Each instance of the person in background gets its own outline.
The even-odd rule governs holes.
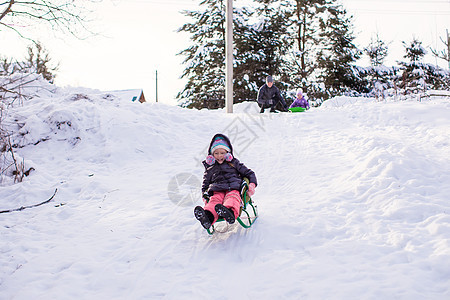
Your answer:
[[[270,112],[274,113],[278,112],[275,109],[278,104],[281,104],[282,108],[281,111],[288,111],[287,105],[284,99],[281,95],[279,89],[274,85],[272,76],[270,75],[266,77],[266,83],[259,88],[257,99],[258,104],[261,108],[260,113],[264,113],[266,108],[270,108]]]
[[[297,91],[296,98],[292,104],[291,103],[290,108],[297,107],[302,107],[306,109],[309,109],[310,107],[309,103],[304,97],[302,89],[298,89]]]

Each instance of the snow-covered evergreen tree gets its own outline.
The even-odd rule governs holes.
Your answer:
[[[405,52],[404,58],[410,59],[406,62],[398,62],[402,71],[403,71],[401,77],[397,78],[397,86],[399,86],[405,94],[423,92],[430,89],[449,89],[448,80],[449,72],[437,66],[422,62],[423,57],[427,54],[427,50],[423,47],[422,42],[415,38],[410,43],[404,42]]]
[[[234,52],[233,87],[233,93],[234,103],[250,100],[256,100],[257,93],[260,85],[264,83],[265,78],[268,74],[277,75],[280,80],[277,85],[282,86],[283,82],[284,57],[287,50],[287,27],[285,14],[277,0],[269,3],[263,3],[254,10],[247,8],[234,8],[233,26]],[[179,54],[186,56],[184,62],[187,66],[183,73],[181,78],[187,78],[188,82],[182,91],[177,96],[182,107],[199,108],[206,107],[215,108],[224,106],[225,66],[225,56],[224,1],[204,0],[200,5],[206,8],[202,11],[186,11],[182,13],[194,19],[192,23],[186,24],[180,28],[179,32],[190,32],[193,45]],[[253,18],[250,23],[249,18]]]
[[[289,76],[283,72],[285,63],[285,58],[289,44],[289,38],[287,32],[287,12],[281,1],[271,1],[267,3],[263,3],[255,9],[252,15],[252,23],[247,22],[247,26],[240,26],[241,31],[235,29],[235,86],[235,102],[239,102],[243,100],[256,100],[257,93],[259,88],[265,81],[266,75],[273,75],[278,76],[277,85],[283,91],[286,87],[286,82]],[[243,15],[250,16],[248,11]]]
[[[182,11],[183,14],[193,19],[193,22],[184,25],[177,31],[190,33],[193,44],[188,48],[178,53],[185,56],[184,62],[187,66],[180,78],[187,78],[188,81],[184,88],[177,96],[178,101],[182,107],[197,108],[199,109],[205,106],[209,106],[213,101],[216,106],[218,102],[224,102],[225,88],[225,71],[224,67],[225,57],[225,30],[224,26],[225,16],[225,9],[223,0],[218,1],[214,0],[204,0],[199,5],[206,8],[200,11]]]
[[[365,49],[364,47],[364,52],[368,55],[372,66],[375,67],[379,66],[383,64],[384,60],[388,54],[388,46],[379,38],[378,33],[375,38],[374,40],[373,36],[370,43]]]
[[[233,80],[233,89],[234,103],[238,103],[250,100],[255,100],[256,98],[258,88],[257,84],[260,78],[259,57],[257,54],[258,45],[255,41],[256,32],[249,24],[249,19],[252,15],[254,11],[252,11],[247,8],[236,8],[234,15],[234,57]]]
[[[387,91],[392,85],[391,83],[396,73],[396,69],[394,68],[387,67],[383,64],[385,59],[388,54],[388,47],[385,42],[384,43],[376,33],[375,39],[373,36],[370,43],[364,50],[370,60],[371,66],[366,69],[365,77],[368,84],[368,89],[370,89],[370,94],[378,98],[384,98],[386,89]]]
[[[352,27],[351,16],[348,16],[346,11],[341,5],[336,3],[335,5],[327,7],[327,18],[322,20],[320,25],[323,48],[319,52],[318,56],[319,80],[323,85],[325,89],[324,93],[321,97],[327,98],[347,92],[356,91],[361,91],[365,88],[361,81],[359,68],[354,65],[355,61],[360,58],[361,52],[353,43],[355,38]]]
[[[286,5],[290,10],[290,20],[289,33],[291,42],[290,49],[290,56],[288,62],[291,63],[287,65],[288,71],[291,75],[291,82],[294,88],[301,87],[306,91],[313,80],[313,73],[317,66],[317,51],[320,47],[320,23],[326,15],[326,7],[334,1],[327,0],[302,0],[292,1],[286,0]]]

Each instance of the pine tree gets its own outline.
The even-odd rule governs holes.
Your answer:
[[[384,98],[384,91],[388,89],[391,86],[390,83],[393,78],[395,74],[396,68],[389,68],[383,65],[384,60],[388,54],[388,46],[380,38],[377,33],[375,38],[372,37],[370,44],[363,50],[368,56],[371,62],[371,67],[368,67],[365,76],[368,80],[368,89],[370,89],[372,95],[378,98]]]
[[[183,25],[177,32],[187,32],[191,34],[191,38],[193,45],[178,54],[186,56],[184,62],[187,66],[180,78],[187,78],[188,81],[183,90],[176,96],[182,107],[197,108],[209,107],[212,105],[217,108],[224,105],[225,89],[225,72],[224,68],[225,60],[225,30],[224,26],[225,16],[225,10],[223,1],[209,0],[205,0],[200,3],[200,6],[207,6],[203,11],[183,11],[182,13],[187,16],[192,18],[194,22]]]
[[[322,42],[325,47],[318,53],[319,80],[325,87],[324,97],[332,97],[346,92],[355,91],[363,91],[364,87],[361,81],[359,69],[352,64],[360,57],[361,52],[353,43],[354,38],[351,21],[352,18],[347,16],[346,10],[340,5],[335,5],[327,8],[328,17],[322,21],[320,25]]]
[[[354,46],[351,22],[342,6],[335,4],[338,0],[263,0],[253,0],[257,7],[234,9],[234,58],[233,79],[234,103],[256,99],[257,92],[267,75],[276,75],[277,85],[284,94],[291,89],[301,87],[311,95],[325,98],[352,90],[362,90],[364,86],[360,77],[360,70],[352,64],[360,56],[360,51]],[[224,69],[225,53],[224,0],[203,0],[200,5],[205,8],[201,11],[186,11],[182,13],[192,18],[193,22],[183,26],[178,30],[190,33],[193,45],[179,54],[186,56],[184,62],[187,66],[181,76],[189,80],[183,90],[177,97],[183,107],[223,107],[225,79]],[[331,91],[325,95],[323,87]]]
[[[260,87],[264,82],[267,75],[273,75],[278,76],[277,85],[282,91],[286,88],[289,75],[283,72],[285,64],[285,57],[288,49],[289,39],[287,32],[286,15],[287,12],[281,2],[275,1],[268,3],[263,3],[252,13],[248,11],[245,14],[247,17],[251,15],[257,20],[254,23],[240,26],[241,30],[235,30],[236,43],[235,72],[235,94],[236,98],[235,102],[246,100],[256,100],[257,93]],[[243,78],[244,80],[237,80],[237,78]]]
[[[246,8],[243,8],[236,11],[234,19],[236,26],[234,26],[234,67],[233,74],[234,82],[233,87],[234,103],[239,103],[245,101],[256,100],[258,88],[257,83],[259,81],[261,72],[259,67],[260,63],[260,58],[257,54],[258,45],[255,40],[258,33],[249,23],[249,18],[255,13]]]
[[[290,36],[292,40],[291,50],[290,71],[292,78],[293,85],[296,87],[301,87],[306,90],[308,83],[312,81],[312,75],[317,66],[316,60],[317,54],[317,49],[320,48],[320,23],[325,16],[326,8],[333,1],[327,0],[296,0],[295,2],[291,1],[286,1],[289,5],[291,12],[291,23],[289,27]]]
[[[409,58],[409,59],[412,64],[416,64],[422,60],[423,58],[427,53],[426,49],[422,46],[422,42],[415,38],[409,43],[403,41],[403,46],[404,44],[406,55],[405,53],[404,58]]]
[[[216,108],[225,107],[225,31],[224,25],[225,19],[225,9],[223,1],[205,0],[199,4],[207,7],[201,12],[195,11],[188,11],[182,12],[197,21],[180,27],[179,32],[184,31],[192,34],[191,39],[194,44],[179,54],[187,56],[184,62],[188,66],[182,74],[182,78],[189,78],[184,90],[177,95],[182,107],[197,108]],[[234,63],[233,74],[233,93],[234,103],[256,99],[257,89],[257,79],[260,73],[256,72],[258,69],[254,46],[254,40],[258,33],[248,25],[248,19],[254,12],[244,8],[234,8],[233,17]]]
[[[370,60],[373,67],[377,67],[383,64],[383,62],[386,57],[388,53],[388,47],[379,37],[377,33],[375,40],[372,38],[370,43],[368,47],[364,48],[365,53],[368,55]]]
[[[233,93],[234,103],[251,100],[256,100],[258,90],[267,75],[279,75],[278,87],[286,86],[283,81],[290,77],[283,73],[288,42],[286,16],[282,6],[279,1],[272,1],[268,3],[263,3],[253,11],[247,8],[235,8],[233,20],[234,57],[233,80]],[[224,5],[223,1],[203,0],[200,5],[206,8],[202,11],[186,11],[182,13],[190,17],[195,21],[181,27],[178,31],[190,33],[193,45],[178,54],[186,56],[184,62],[187,66],[181,77],[189,79],[182,92],[177,95],[182,107],[197,108],[216,108],[224,106],[225,67],[225,52]],[[256,21],[252,23],[248,22],[251,16]]]
[[[398,85],[403,89],[405,94],[412,93],[416,93],[421,90],[426,90],[426,86],[424,78],[425,74],[424,70],[423,65],[421,61],[426,54],[427,53],[426,49],[422,46],[422,42],[415,38],[409,43],[402,41],[405,48],[405,53],[404,57],[410,60],[406,62],[398,62],[403,72],[401,78],[396,79],[399,83]]]
[[[403,71],[401,78],[397,79],[398,86],[403,89],[404,94],[424,92],[429,89],[448,89],[449,77],[449,72],[431,64],[422,63],[422,59],[427,53],[426,49],[422,46],[422,42],[415,38],[410,43],[404,42],[405,52],[404,58],[410,59],[408,62],[398,62],[398,63]]]

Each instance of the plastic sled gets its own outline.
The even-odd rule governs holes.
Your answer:
[[[293,112],[302,112],[306,111],[306,108],[300,107],[293,107],[288,109],[290,110],[288,111]]]
[[[250,228],[254,223],[258,217],[257,209],[256,205],[248,194],[247,194],[249,182],[248,178],[244,178],[243,182],[242,182],[240,191],[241,199],[241,207],[239,216],[236,220],[242,227],[246,228]],[[206,231],[211,235],[215,233],[216,229],[214,225],[221,222],[227,222],[222,218],[220,218]],[[205,200],[209,202],[209,198]],[[226,230],[219,232],[226,232]]]

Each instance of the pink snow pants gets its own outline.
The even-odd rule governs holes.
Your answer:
[[[214,221],[213,223],[217,221],[218,215],[215,210],[215,205],[222,204],[226,207],[232,209],[235,215],[235,218],[239,217],[241,199],[239,191],[235,190],[225,192],[214,192],[213,196],[211,196],[209,202],[205,205],[204,209],[210,211],[214,216]]]

